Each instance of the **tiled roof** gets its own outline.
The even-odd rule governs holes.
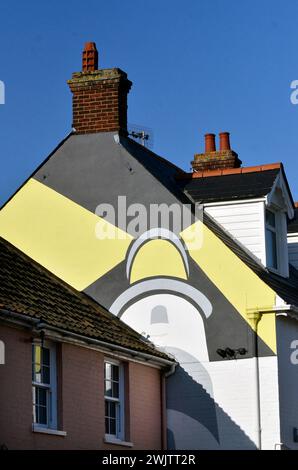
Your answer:
[[[119,319],[93,301],[88,296],[73,289],[0,237],[0,318],[2,309],[37,319],[47,325],[84,336],[88,338],[100,340],[110,344],[119,346],[160,358],[170,360],[167,355],[159,351],[149,342]]]
[[[203,203],[223,201],[230,200],[228,201],[243,199],[262,197],[270,193],[276,178],[280,171],[280,167],[260,171],[227,173],[210,175],[207,177],[196,177],[185,179],[180,178],[177,182],[182,190],[191,197],[194,201]]]

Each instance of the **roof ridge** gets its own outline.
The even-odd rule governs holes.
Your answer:
[[[183,170],[175,164],[169,160],[157,154],[148,148],[142,145],[138,142],[128,136],[124,138],[128,139],[128,140],[132,143],[139,147],[144,151],[145,151],[151,155],[153,157],[173,168],[180,172],[183,172]],[[122,135],[121,138],[123,138]]]
[[[282,162],[277,162],[275,163],[266,164],[260,165],[247,167],[233,168],[218,169],[210,170],[200,171],[189,173],[184,172],[176,176],[177,179],[196,178],[223,176],[237,174],[242,174],[258,172],[268,171],[276,169],[282,169]]]

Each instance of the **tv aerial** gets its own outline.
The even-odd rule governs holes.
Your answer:
[[[153,147],[153,130],[150,128],[140,125],[132,124],[128,124],[128,134],[131,138],[139,143],[143,146],[147,148],[152,149]]]

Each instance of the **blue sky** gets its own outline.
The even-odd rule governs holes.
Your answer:
[[[6,103],[0,106],[0,157],[1,167],[0,204],[12,193],[71,129],[71,96],[66,81],[73,71],[81,70],[81,52],[85,41],[95,41],[99,52],[100,68],[119,67],[126,71],[133,84],[129,97],[129,122],[152,128],[154,135],[154,151],[188,170],[194,153],[203,151],[204,132],[230,131],[232,146],[246,166],[283,161],[295,201],[298,200],[298,106],[290,102],[290,83],[298,77],[298,2],[294,0],[251,0],[246,2],[237,0],[89,0],[85,2],[76,0],[26,1],[0,0],[0,79],[6,85]]]

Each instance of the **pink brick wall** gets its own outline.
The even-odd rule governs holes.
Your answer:
[[[64,343],[61,346],[60,354],[62,359],[60,387],[61,394],[59,416],[62,429],[68,433],[66,437],[42,434],[32,432],[31,354],[31,336],[29,332],[5,326],[0,326],[0,339],[5,342],[6,360],[5,365],[0,365],[0,445],[4,444],[10,449],[116,449],[120,446],[104,444],[103,358],[103,353]],[[132,441],[135,449],[160,449],[162,436],[161,421],[160,370],[143,365],[130,362],[127,368],[127,384],[128,397],[127,410],[129,414],[126,419],[127,431],[126,439]]]
[[[150,441],[152,449],[160,449],[162,437],[161,423],[162,419],[161,400],[161,382],[159,372],[155,369],[136,363],[129,363],[130,411],[130,426],[132,443],[138,441],[138,444],[141,449],[146,447],[146,443]]]

